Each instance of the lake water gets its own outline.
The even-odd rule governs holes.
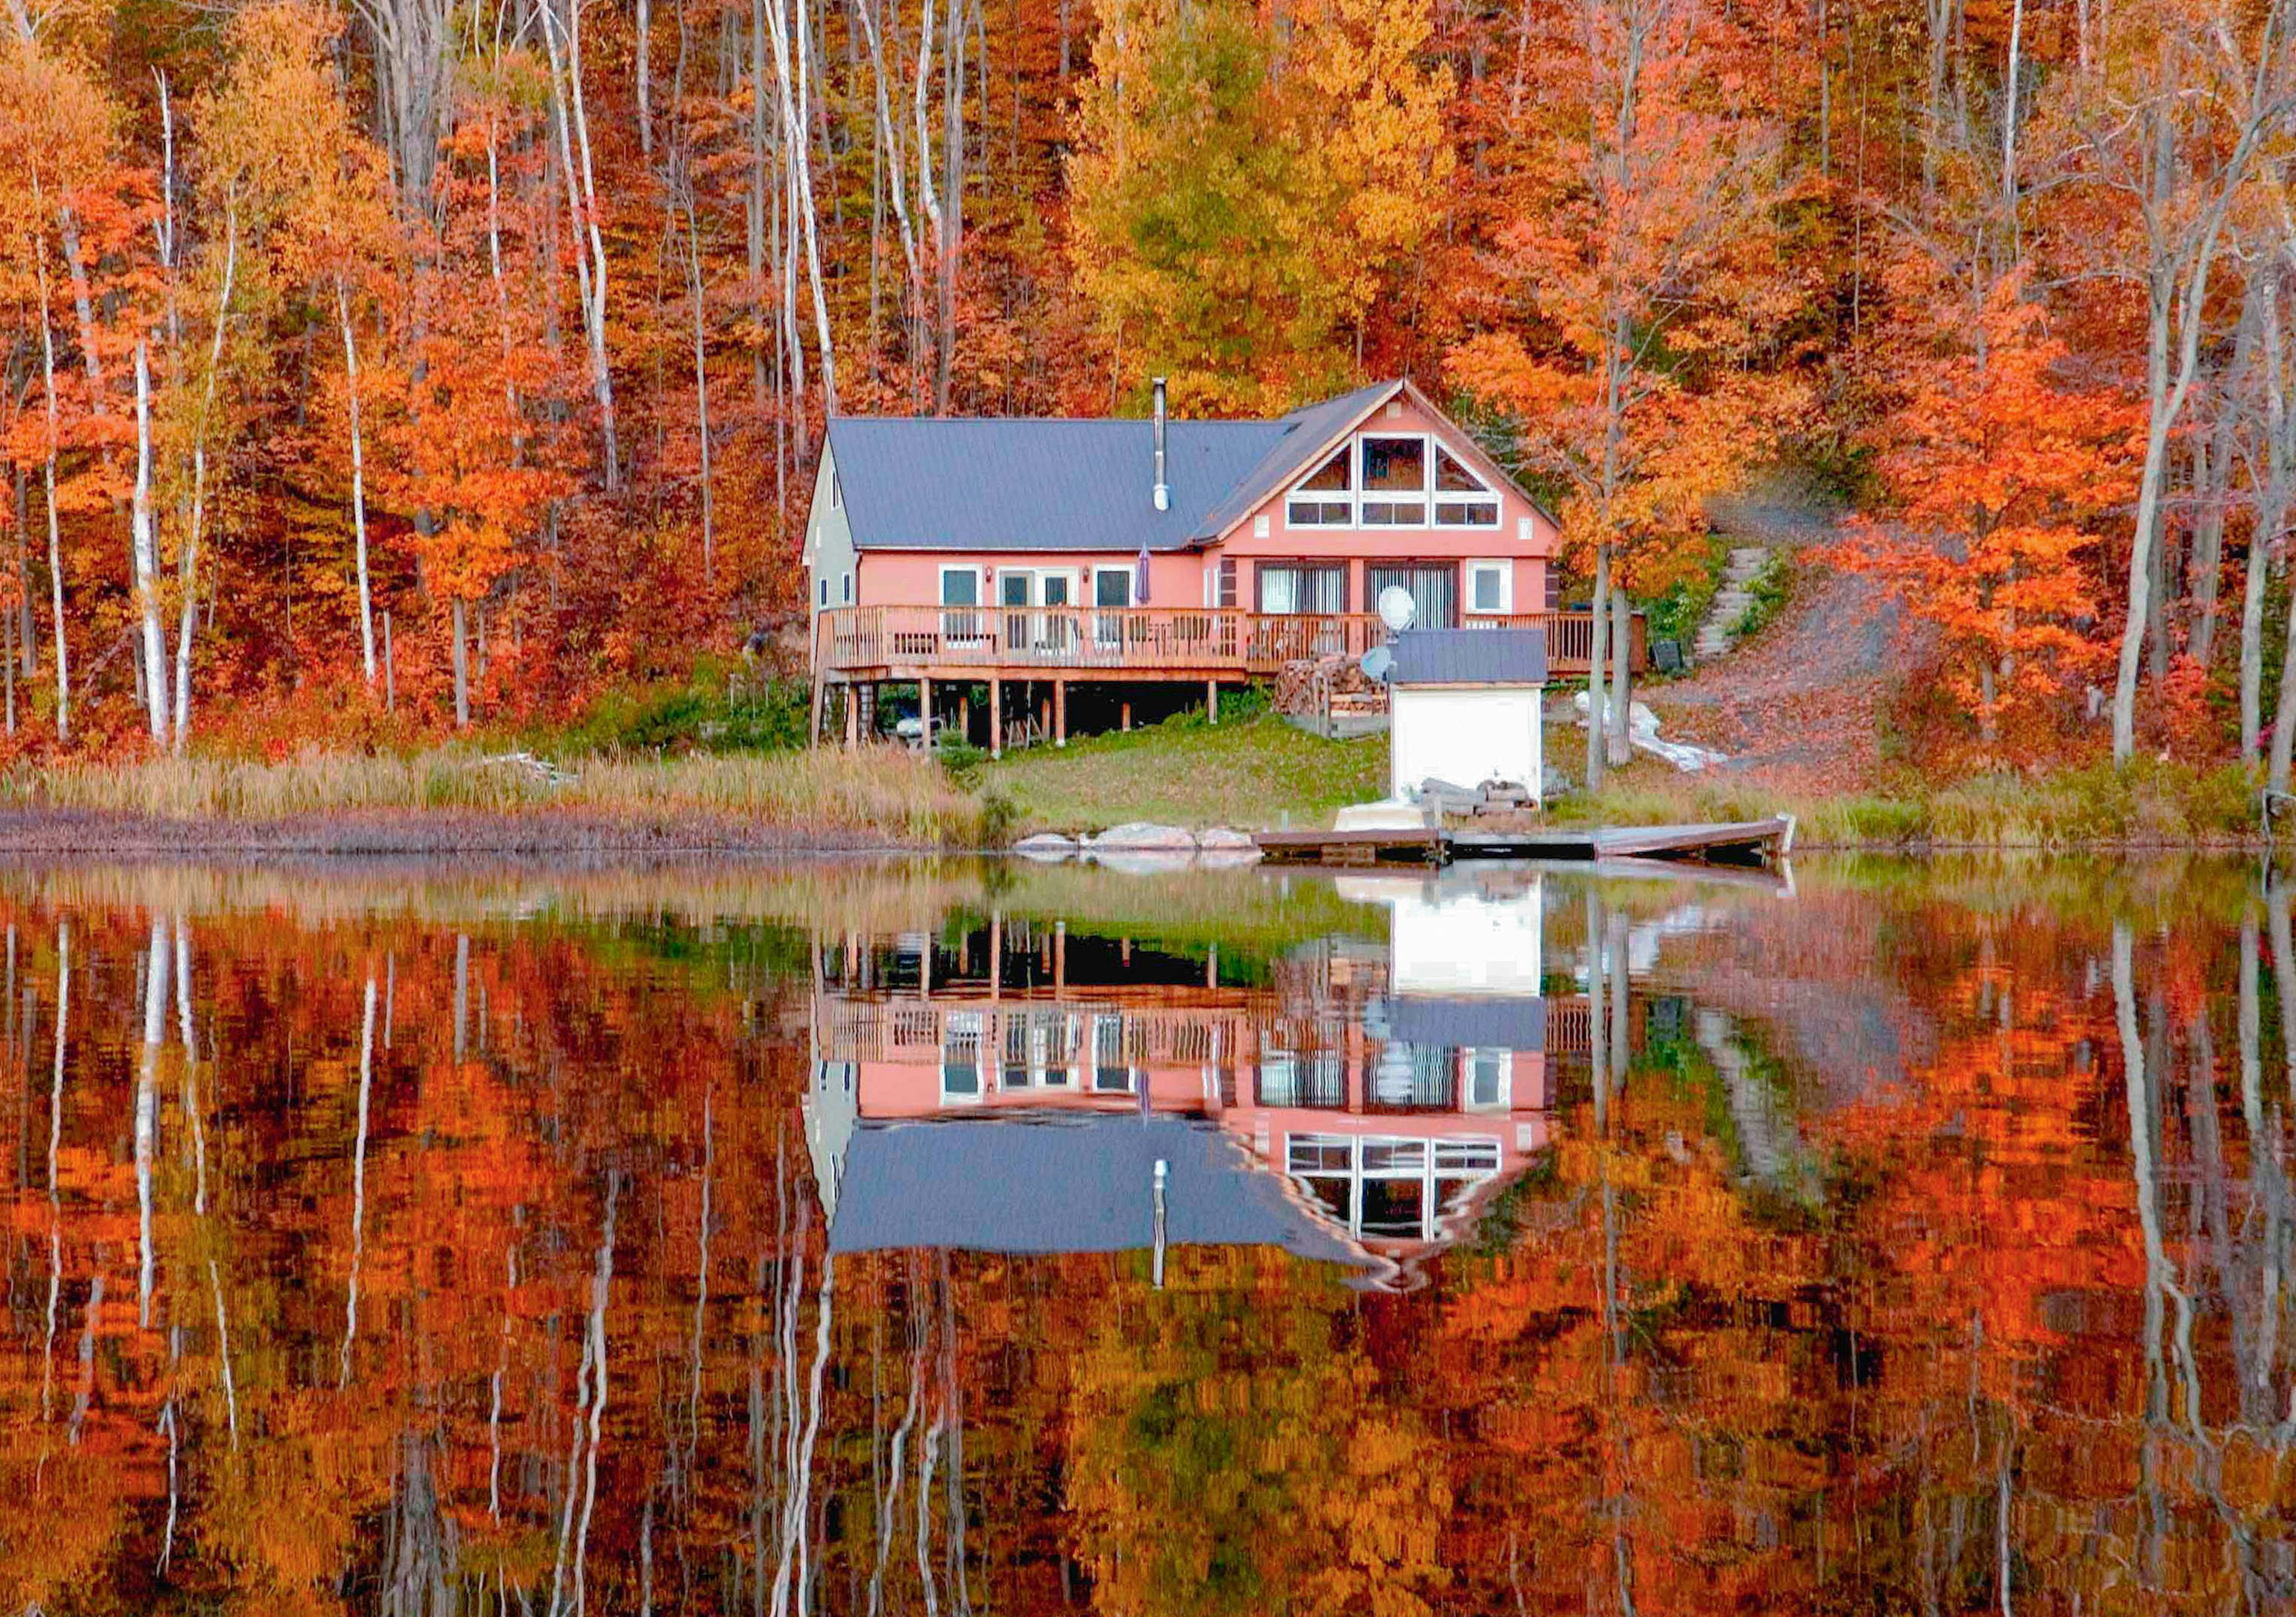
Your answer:
[[[1514,870],[1350,876],[939,863],[498,872],[69,867],[1,873],[0,1151],[5,1151],[7,1311],[0,1338],[0,1609],[14,1611],[961,1613],[2287,1612],[2296,1597],[2295,971],[2287,896],[2249,865],[1800,862],[1790,877]]]

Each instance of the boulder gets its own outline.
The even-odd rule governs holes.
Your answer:
[[[1198,847],[1205,851],[1257,851],[1257,841],[1250,833],[1228,828],[1212,828],[1199,833],[1196,839]]]
[[[1013,845],[1012,852],[1022,857],[1043,862],[1058,862],[1073,856],[1078,851],[1078,845],[1072,838],[1055,833],[1036,833]]]
[[[1099,835],[1085,838],[1082,846],[1088,851],[1154,852],[1193,853],[1197,846],[1196,837],[1184,828],[1145,822],[1129,822],[1109,829]]]

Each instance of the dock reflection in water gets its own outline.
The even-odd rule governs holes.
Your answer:
[[[2286,1612],[2296,1601],[2295,933],[2287,889],[2237,865],[1802,862],[1793,881],[1497,868],[1427,876],[1104,871],[958,863],[495,872],[71,868],[0,873],[0,1153],[7,1184],[0,1372],[0,1612],[1045,1613]]]

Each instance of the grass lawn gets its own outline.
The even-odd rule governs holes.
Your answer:
[[[1335,742],[1310,736],[1265,709],[1211,727],[1200,714],[1188,714],[1129,732],[1072,739],[1066,748],[1036,747],[979,766],[979,786],[1014,805],[1017,829],[1095,830],[1127,821],[1147,821],[1200,829],[1223,825],[1246,829],[1276,828],[1287,816],[1294,827],[1324,826],[1340,805],[1383,797],[1387,789],[1388,748],[1385,736]]]

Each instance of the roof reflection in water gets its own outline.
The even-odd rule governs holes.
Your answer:
[[[807,1132],[836,1252],[938,1246],[1006,1253],[1129,1250],[1152,1244],[1155,1164],[1166,1164],[1168,1244],[1260,1245],[1348,1263],[1382,1287],[1415,1284],[1423,1261],[1470,1230],[1490,1198],[1549,1144],[1549,1032],[1585,1031],[1583,1000],[1552,1019],[1543,991],[1544,882],[1536,872],[1480,871],[1342,878],[1343,896],[1389,910],[1387,943],[1331,936],[1291,950],[1258,982],[1226,975],[1216,947],[1197,958],[1135,944],[1129,937],[997,913],[945,935],[823,938],[816,952]]]

